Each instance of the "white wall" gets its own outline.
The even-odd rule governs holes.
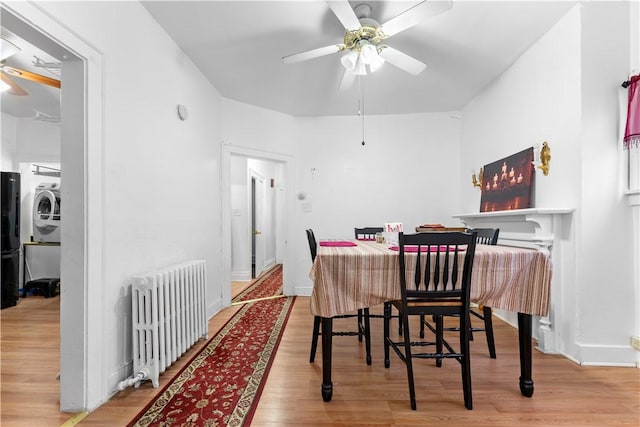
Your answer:
[[[16,153],[17,125],[18,118],[12,115],[1,112],[0,117],[0,168],[2,171],[17,172],[17,164],[14,164]]]
[[[223,99],[222,107],[223,113],[223,144],[255,150],[267,154],[294,155],[298,143],[295,132],[297,119],[288,115],[228,99]]]
[[[220,186],[221,99],[218,93],[138,2],[44,2],[39,5],[52,17],[75,33],[102,54],[104,75],[102,105],[104,136],[101,156],[104,173],[103,202],[103,247],[104,287],[101,304],[88,310],[102,312],[102,330],[87,333],[101,340],[102,354],[91,356],[102,359],[103,372],[101,383],[88,385],[105,401],[115,390],[115,385],[131,372],[130,276],[191,259],[207,260],[208,304],[210,315],[222,307],[221,257]],[[176,104],[184,104],[189,110],[188,121],[180,121],[176,114]],[[86,286],[81,282],[64,286]],[[63,359],[69,349],[63,348]]]
[[[16,162],[60,163],[60,154],[61,130],[59,124],[35,120],[32,118],[18,118],[17,122],[16,137],[17,144],[16,149]]]
[[[361,120],[358,116],[299,118],[297,186],[296,193],[305,193],[306,199],[295,201],[296,223],[296,288],[298,294],[310,294],[312,283],[308,276],[311,260],[304,230],[312,227],[317,238],[352,238],[354,227],[381,225],[386,222],[402,222],[407,232],[424,223],[440,223],[448,225],[459,225],[450,217],[461,209],[457,191],[460,186],[460,121],[455,113],[438,113],[365,117],[365,145],[362,146]]]
[[[535,207],[575,206],[579,201],[580,194],[574,190],[580,186],[579,142],[580,116],[580,32],[579,9],[574,9],[516,61],[516,63],[480,95],[468,104],[462,111],[462,172],[467,179],[463,180],[461,191],[464,212],[478,212],[480,204],[480,191],[471,186],[470,172],[494,161],[533,146],[538,162],[538,149],[546,140],[553,151],[549,176],[544,176],[540,170],[536,170],[535,185]]]
[[[568,231],[562,238],[560,250],[571,265],[554,266],[554,279],[560,274],[562,283],[561,294],[552,295],[552,299],[563,302],[555,310],[554,329],[561,334],[558,351],[581,363],[632,364],[634,355],[628,344],[633,331],[634,307],[633,299],[631,214],[622,197],[624,180],[617,143],[617,88],[627,75],[629,45],[628,4],[595,2],[575,7],[523,55],[484,92],[465,107],[462,113],[462,171],[468,171],[530,146],[536,147],[544,141],[548,142],[552,152],[549,176],[536,172],[535,208],[576,208],[572,221],[564,226]],[[460,190],[464,212],[478,212],[480,192],[464,181]],[[615,244],[616,251],[603,251],[603,244]]]
[[[627,184],[620,140],[618,134],[618,92],[620,85],[628,76],[630,64],[629,52],[630,34],[629,24],[630,6],[627,2],[590,2],[581,7],[582,23],[582,127],[580,136],[581,174],[581,210],[577,246],[577,274],[578,292],[576,296],[578,332],[576,337],[578,359],[586,363],[598,364],[632,362],[636,360],[636,351],[629,346],[630,338],[635,332],[635,309],[633,275],[633,234],[632,212],[623,194]],[[616,250],[602,251],[604,241],[615,245]],[[594,307],[605,317],[594,316]]]

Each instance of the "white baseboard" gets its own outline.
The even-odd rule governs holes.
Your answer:
[[[274,266],[276,263],[275,257],[270,259],[265,261],[264,266],[264,270],[267,270]]]
[[[210,319],[223,309],[223,303],[221,298],[219,298],[207,305],[207,311],[208,319]]]
[[[313,288],[312,286],[296,286],[294,289],[294,295],[299,296],[311,296]]]
[[[128,362],[113,370],[109,376],[108,384],[109,390],[109,397],[113,396],[120,391],[117,387],[119,382],[127,378],[132,375],[133,367],[133,360],[128,361]]]
[[[581,365],[588,366],[601,366],[624,367],[638,367],[638,360],[637,351],[630,345],[622,345],[618,346],[610,345],[596,345],[576,344],[579,351],[578,357]]]
[[[251,275],[251,271],[232,271],[231,274],[231,280],[234,281],[249,281],[252,279]]]

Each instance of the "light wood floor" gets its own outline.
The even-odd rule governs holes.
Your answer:
[[[335,337],[333,374],[334,390],[332,403],[323,402],[320,395],[321,373],[321,356],[319,352],[314,364],[308,363],[312,318],[307,297],[298,297],[294,306],[253,421],[252,426],[351,426],[355,425],[410,426],[440,425],[446,423],[453,426],[607,426],[640,426],[640,370],[635,368],[581,367],[561,356],[533,352],[534,397],[521,397],[518,386],[519,366],[516,330],[495,319],[498,358],[492,361],[488,356],[484,338],[479,332],[472,344],[473,411],[466,410],[463,405],[459,365],[453,361],[445,361],[443,368],[437,369],[431,360],[415,362],[418,397],[418,411],[410,411],[405,366],[392,354],[390,370],[382,365],[382,320],[372,320],[373,346],[373,365],[364,364],[364,346],[352,337]],[[59,413],[59,384],[55,378],[59,365],[58,333],[59,298],[29,297],[14,307],[1,311],[1,426],[60,426],[75,414]],[[81,421],[78,426],[125,426],[158,391],[148,382],[137,389],[131,388],[121,392]],[[214,334],[239,307],[232,307],[216,315],[210,322],[210,334]],[[201,344],[184,356],[161,377],[161,386],[198,350]],[[352,326],[353,319],[336,321],[337,327]]]

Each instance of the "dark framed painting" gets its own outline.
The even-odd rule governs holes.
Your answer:
[[[484,166],[483,170],[480,212],[489,212],[533,208],[533,193],[535,172],[534,159],[534,149],[531,147],[522,151]]]

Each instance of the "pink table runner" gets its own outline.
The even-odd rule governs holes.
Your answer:
[[[349,241],[321,241],[318,246],[329,247],[350,247],[357,246],[357,244],[353,242]]]
[[[398,266],[398,252],[389,249],[387,245],[366,241],[358,241],[355,247],[320,247],[309,275],[314,282],[314,286],[311,298],[311,312],[322,317],[329,317],[380,304],[386,301],[400,298],[400,290]],[[549,307],[549,292],[552,270],[550,259],[538,250],[503,246],[477,245],[474,260],[471,289],[471,300],[479,304],[510,311],[542,316],[548,315]]]

